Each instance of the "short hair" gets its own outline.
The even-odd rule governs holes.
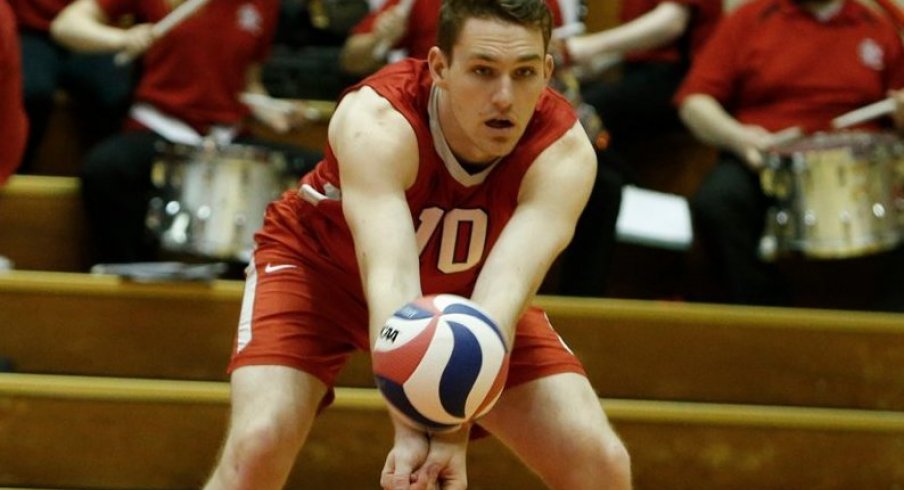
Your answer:
[[[463,27],[467,20],[472,18],[495,19],[537,29],[542,32],[545,50],[551,38],[552,24],[552,15],[545,0],[443,0],[439,18],[437,45],[442,52],[451,60],[453,46],[458,42]]]

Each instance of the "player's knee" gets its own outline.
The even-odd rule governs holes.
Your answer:
[[[604,438],[600,443],[599,458],[609,474],[613,475],[616,480],[626,482],[630,482],[631,466],[631,460],[627,449],[620,439],[614,436]]]
[[[234,441],[233,448],[240,461],[265,462],[279,460],[281,455],[291,451],[297,443],[285,427],[280,427],[277,423],[262,420],[249,425],[233,434]]]
[[[599,436],[587,439],[576,455],[569,458],[573,468],[584,468],[583,472],[568,472],[566,476],[570,481],[561,482],[554,488],[583,489],[600,488],[600,482],[606,482],[601,487],[616,490],[629,490],[631,486],[631,461],[627,449],[619,438],[610,430]]]

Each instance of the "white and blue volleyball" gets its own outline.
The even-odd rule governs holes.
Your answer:
[[[452,430],[487,413],[495,403],[502,391],[508,368],[508,352],[501,332],[496,324],[476,304],[465,298],[456,295],[442,294],[423,297],[409,303],[394,313],[381,330],[373,351],[373,366],[377,386],[393,410],[416,428],[436,432]]]

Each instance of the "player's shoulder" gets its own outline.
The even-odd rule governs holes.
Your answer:
[[[394,134],[409,133],[404,128],[410,128],[410,124],[401,112],[388,100],[371,87],[363,85],[345,94],[339,102],[330,122],[330,132],[334,132],[334,128],[363,133],[369,132]]]

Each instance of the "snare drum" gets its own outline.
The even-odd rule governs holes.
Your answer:
[[[764,191],[777,201],[768,214],[767,234],[774,235],[777,252],[798,251],[813,258],[848,258],[887,250],[894,247],[904,234],[901,221],[904,217],[901,170],[902,143],[896,136],[886,133],[843,132],[839,133],[822,133],[778,147],[767,155],[767,166],[761,175]]]
[[[154,193],[150,199],[146,222],[148,229],[157,236],[164,250],[220,259],[248,262],[254,245],[252,236],[262,225],[266,206],[283,192],[294,185],[295,179],[287,170],[286,160],[283,154],[260,147],[245,145],[207,146],[192,146],[168,144],[162,146],[152,167],[151,178]]]

